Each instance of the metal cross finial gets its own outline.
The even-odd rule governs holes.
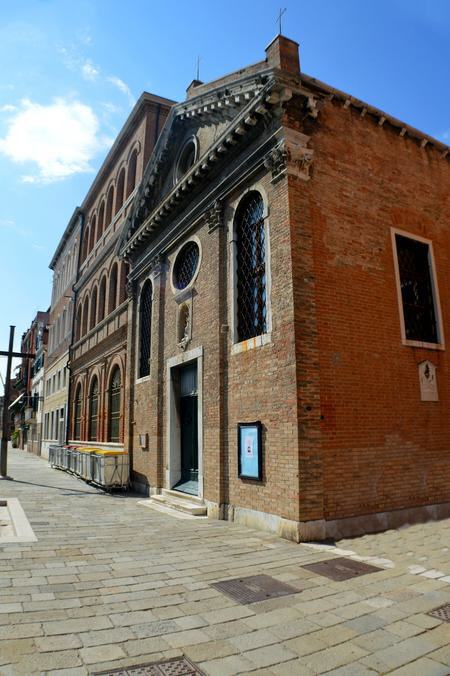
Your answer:
[[[279,25],[279,33],[281,36],[282,32],[282,17],[285,13],[287,11],[286,8],[282,9],[280,7],[280,9],[279,13],[277,17],[277,21]]]
[[[199,81],[199,70],[201,57],[199,56],[198,55],[197,62],[197,67],[196,76],[196,80]]]

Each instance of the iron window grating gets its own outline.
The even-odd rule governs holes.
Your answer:
[[[139,377],[144,377],[150,374],[151,335],[152,305],[152,286],[150,281],[146,281],[142,290],[140,300],[140,344],[139,367]]]
[[[179,252],[174,263],[173,274],[173,282],[176,289],[181,290],[185,289],[192,280],[197,270],[200,254],[198,244],[194,241],[188,241]]]
[[[403,313],[406,339],[430,343],[438,343],[438,336],[432,275],[429,244],[399,234],[395,234]]]
[[[262,197],[257,191],[251,191],[241,202],[238,208],[236,216],[237,276],[237,322],[238,340],[242,341],[262,334],[267,331],[267,292],[264,214],[264,206]]]

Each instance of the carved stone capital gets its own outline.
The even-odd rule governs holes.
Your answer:
[[[164,255],[160,253],[155,256],[150,262],[150,269],[154,274],[155,276],[159,276],[164,271],[165,263],[165,257]]]
[[[311,178],[311,170],[313,162],[314,151],[306,146],[309,141],[309,137],[297,131],[290,129],[285,129],[285,141],[287,156],[287,168],[288,174],[306,181]]]
[[[135,294],[136,286],[135,282],[129,279],[128,279],[126,283],[126,291],[127,297],[131,300],[133,299]]]
[[[205,220],[208,226],[208,231],[210,233],[217,229],[222,227],[223,223],[223,204],[221,200],[216,200],[211,208],[205,214]]]
[[[264,165],[272,174],[272,183],[276,182],[285,175],[287,167],[287,154],[284,140],[283,140],[275,146],[264,158]]]

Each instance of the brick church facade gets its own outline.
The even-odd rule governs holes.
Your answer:
[[[154,148],[150,143],[140,157],[135,191],[103,254],[87,236],[113,175],[104,169],[88,196],[85,230],[86,247],[77,288],[76,338],[72,350],[72,439],[116,444],[129,451],[134,485],[143,492],[175,501],[178,492],[207,507],[208,515],[266,528],[296,541],[353,534],[450,514],[450,375],[445,339],[450,333],[449,219],[450,171],[448,147],[375,108],[302,73],[296,43],[280,35],[267,47],[265,60],[210,83],[192,82],[185,102],[164,107],[165,124]],[[121,433],[110,436],[113,374],[120,371],[118,412]],[[108,317],[99,311],[110,293],[113,266],[117,269],[117,295]],[[116,168],[134,143],[132,135],[111,155]],[[107,291],[100,291],[104,273]]]

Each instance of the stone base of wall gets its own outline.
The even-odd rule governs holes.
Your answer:
[[[205,501],[208,511],[208,518],[228,520],[253,528],[274,533],[281,537],[296,542],[320,541],[330,538],[336,540],[346,537],[354,537],[369,533],[379,532],[404,526],[435,520],[450,518],[450,503],[421,506],[327,521],[321,520],[298,522],[275,515],[231,505],[219,505],[213,502]]]

